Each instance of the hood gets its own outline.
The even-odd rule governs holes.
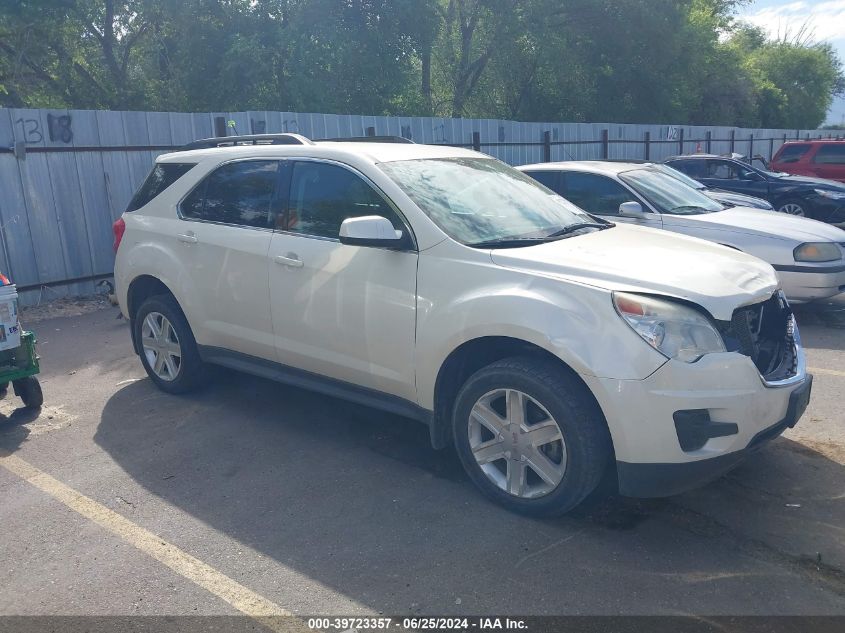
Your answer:
[[[736,193],[726,191],[718,189],[706,189],[701,192],[704,193],[709,197],[719,202],[726,203],[733,206],[739,206],[751,208],[765,209],[772,210],[772,205],[763,199]]]
[[[735,308],[768,298],[779,286],[773,267],[757,258],[723,246],[655,229],[619,224],[613,228],[551,242],[513,249],[496,249],[491,251],[491,258],[497,265],[575,281],[611,290],[639,292],[681,298],[702,306],[717,320],[730,320]]]
[[[779,176],[777,181],[784,184],[793,184],[797,186],[805,185],[828,190],[845,191],[845,184],[826,179],[795,175]]]
[[[706,224],[710,228],[718,228],[726,231],[765,236],[799,242],[828,241],[845,243],[845,231],[831,225],[807,218],[774,211],[736,207],[713,213],[679,216],[664,216],[664,227],[670,229],[675,225],[697,225]]]

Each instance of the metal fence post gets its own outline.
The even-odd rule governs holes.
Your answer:
[[[603,129],[601,133],[602,158],[605,160],[609,158],[609,134],[607,129]]]
[[[650,146],[651,136],[650,131],[645,131],[644,136],[644,160],[650,160]]]
[[[370,126],[366,128],[366,136],[371,137],[375,136],[375,127],[371,126]]]
[[[706,153],[709,153],[708,154],[712,153],[712,131],[708,130],[706,133],[705,137],[705,141]]]
[[[754,146],[754,138],[753,133],[749,135],[749,153],[748,155],[749,159],[752,159],[754,154],[753,150]]]
[[[731,130],[730,135],[730,153],[734,153],[735,149],[735,130]]]
[[[678,132],[679,146],[679,154],[682,155],[684,154],[684,138],[685,134],[684,132],[684,128],[680,128]]]
[[[774,139],[773,137],[769,139],[769,158],[770,162],[773,157],[774,153]]]
[[[544,131],[543,136],[543,162],[551,162],[551,135],[550,131]]]
[[[480,132],[474,131],[472,134],[472,144],[473,150],[480,152],[481,147],[480,140]]]
[[[214,117],[214,121],[215,137],[223,137],[228,135],[226,123],[226,117],[219,116]]]

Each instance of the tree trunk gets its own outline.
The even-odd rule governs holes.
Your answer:
[[[422,71],[421,84],[421,89],[425,111],[425,114],[430,116],[433,115],[433,106],[431,84],[431,60],[432,54],[430,46],[421,52]]]

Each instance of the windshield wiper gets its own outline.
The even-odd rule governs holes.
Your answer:
[[[528,237],[524,238],[501,238],[466,244],[468,246],[475,248],[513,248],[527,246],[542,243],[548,241],[545,237]]]
[[[672,208],[669,212],[672,213],[678,213],[682,214],[686,211],[699,211],[705,213],[711,212],[711,211],[703,207],[695,205],[684,205]]]
[[[587,222],[570,225],[548,235],[540,237],[508,237],[489,240],[473,243],[468,243],[467,246],[479,248],[514,248],[554,241],[562,238],[565,236],[583,229],[594,228],[601,230],[613,227],[616,224],[610,223]]]
[[[561,237],[579,230],[590,228],[596,228],[601,230],[613,227],[616,225],[610,222],[605,223],[589,222],[582,223],[579,223],[566,226],[561,229],[546,236],[546,239]]]

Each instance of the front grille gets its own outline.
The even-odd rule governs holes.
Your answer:
[[[728,351],[736,351],[750,357],[764,379],[771,382],[787,379],[795,375],[797,371],[797,362],[794,335],[794,317],[782,293],[776,293],[767,301],[736,309],[730,322],[719,322],[719,328]]]

